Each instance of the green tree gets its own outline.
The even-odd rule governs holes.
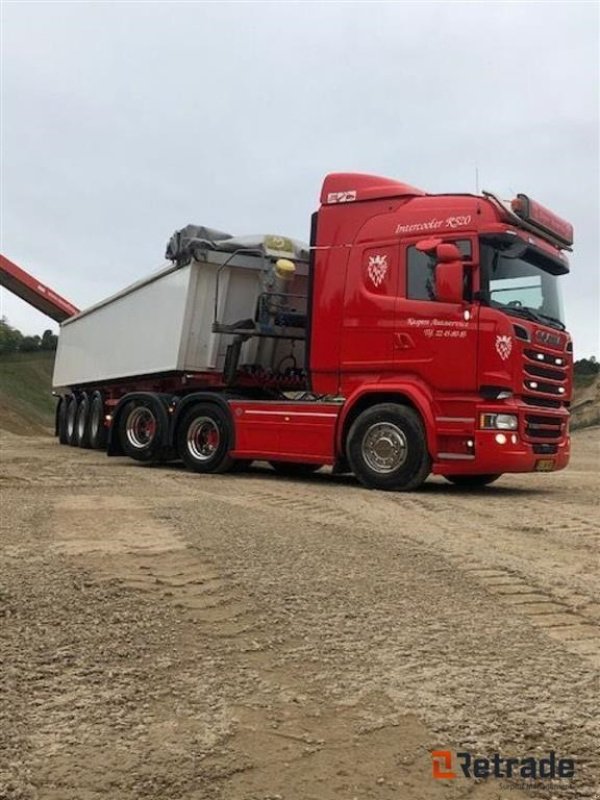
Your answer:
[[[43,333],[40,346],[42,350],[52,351],[56,350],[57,346],[58,338],[51,330],[47,329]]]
[[[600,370],[600,365],[594,356],[592,356],[588,359],[584,358],[574,362],[574,371],[576,375],[596,375]]]
[[[41,338],[37,335],[32,336],[23,336],[20,345],[19,350],[22,352],[34,352],[40,350]]]
[[[4,316],[0,321],[0,353],[9,353],[19,351],[23,337],[21,332],[11,326]]]

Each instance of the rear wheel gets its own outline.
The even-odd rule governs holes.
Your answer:
[[[60,444],[64,445],[68,444],[67,431],[68,398],[65,396],[60,399],[57,417],[58,437]]]
[[[89,448],[89,418],[90,404],[87,395],[85,395],[78,404],[75,426],[75,441],[76,445],[82,448]]]
[[[208,403],[198,403],[185,412],[178,427],[177,436],[177,447],[179,455],[187,468],[200,473],[222,473],[232,469],[236,462],[229,454],[233,437],[229,415],[219,406]]]
[[[474,488],[487,486],[500,478],[502,474],[482,474],[480,475],[445,475],[444,478],[451,483],[464,488]]]
[[[390,403],[376,405],[362,412],[351,426],[347,439],[347,457],[352,470],[361,483],[369,488],[384,490],[406,491],[418,488],[426,479],[430,471],[431,463],[422,422],[418,414],[411,407]]]
[[[282,475],[293,477],[298,477],[307,476],[319,470],[323,466],[319,464],[299,463],[294,462],[274,461],[270,461],[269,463],[276,472]]]
[[[98,393],[93,396],[91,403],[89,418],[89,440],[90,446],[94,449],[104,450],[106,448],[107,436],[106,428],[104,424],[104,403],[101,395]]]
[[[138,461],[150,462],[159,460],[162,447],[161,442],[160,419],[156,409],[152,403],[141,400],[133,400],[124,407],[118,421],[119,440],[124,454]]]
[[[78,401],[76,396],[72,395],[68,402],[66,414],[65,436],[67,445],[76,446],[76,425],[78,406]]]

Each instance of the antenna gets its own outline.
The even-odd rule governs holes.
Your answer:
[[[479,174],[478,165],[475,165],[475,192],[478,196],[479,194]]]

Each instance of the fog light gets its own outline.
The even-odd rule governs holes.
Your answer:
[[[106,415],[105,416],[105,421],[107,422],[111,422],[112,420],[112,415],[108,414]]]
[[[530,381],[529,383],[529,387],[532,389],[537,389],[538,387],[538,383],[533,381]]]
[[[512,444],[517,444],[518,442],[518,436],[514,434],[511,436],[511,440]]]
[[[555,360],[555,364],[557,365],[561,365],[563,364],[563,360],[560,358],[556,358]]]
[[[497,443],[502,445],[506,443],[507,439],[507,437],[503,434],[498,434],[494,437]]]
[[[560,394],[564,394],[565,392],[566,391],[564,387],[559,387],[558,391]]]

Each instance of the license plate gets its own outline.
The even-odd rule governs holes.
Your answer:
[[[548,472],[554,470],[555,464],[555,459],[541,459],[536,462],[535,471]]]

